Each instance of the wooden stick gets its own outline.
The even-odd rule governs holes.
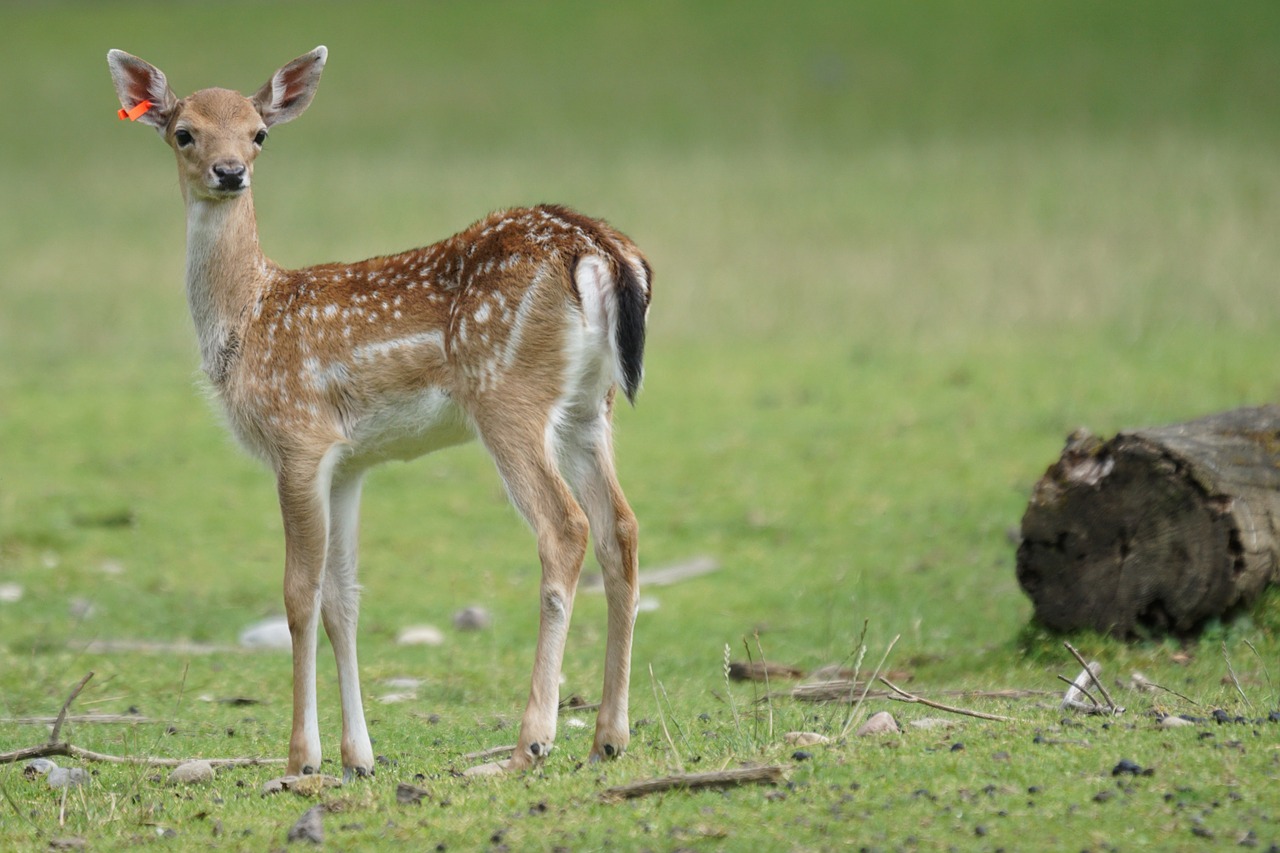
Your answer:
[[[482,761],[500,756],[504,756],[513,753],[516,748],[515,744],[503,745],[465,754],[461,756],[462,760],[467,762],[478,761]]]
[[[697,789],[730,787],[747,784],[776,784],[785,778],[787,767],[783,765],[771,765],[736,769],[672,775],[643,780],[609,788],[600,794],[601,801],[613,803],[674,789],[692,790]]]
[[[789,691],[774,693],[775,698],[792,698],[800,701],[813,702],[854,701],[854,694],[860,692],[864,686],[862,682],[853,682],[846,678],[828,681],[797,685]],[[951,690],[937,691],[932,695],[971,698],[1025,699],[1061,695],[1055,691],[1035,689],[998,689],[996,690]],[[878,699],[891,698],[892,692],[884,690],[874,690],[867,693],[866,699]]]
[[[898,695],[892,698],[909,703],[918,703],[942,711],[983,719],[1002,722],[1022,722],[1014,718],[968,710],[946,705],[914,695],[903,690],[881,675],[878,679]]]
[[[64,723],[87,724],[123,724],[140,725],[160,723],[168,721],[132,714],[89,714],[68,714],[64,719]],[[0,723],[19,725],[54,725],[57,721],[57,717],[45,716],[32,716],[30,717],[10,717],[0,718]]]
[[[1181,693],[1149,680],[1146,683],[1155,688],[1178,697],[1196,707],[1201,707],[1200,703]]]
[[[49,738],[47,743],[51,744],[56,743],[71,705],[87,683],[93,676],[95,672],[89,671],[75,686],[64,702],[56,718]]]
[[[64,756],[89,761],[116,764],[127,764],[157,767],[174,767],[198,759],[186,758],[161,758],[145,756],[118,756],[95,752],[64,742],[59,743],[48,743],[0,754],[0,764],[17,762],[41,757],[56,756]],[[214,766],[249,766],[279,764],[285,763],[286,759],[276,758],[241,757],[202,759]]]
[[[1117,714],[1121,711],[1112,699],[1109,693],[1098,677],[1093,671],[1078,650],[1067,641],[1064,641],[1064,646],[1077,660],[1081,665],[1089,674],[1090,678],[1098,688],[1105,701],[1111,710],[1113,715]]]
[[[1064,701],[1064,705],[1074,707],[1082,707],[1083,703],[1078,702],[1071,694],[1072,690],[1077,691],[1089,699],[1093,708],[1100,708],[1101,704],[1095,699],[1091,693],[1080,684],[1067,678],[1059,673],[1056,678],[1069,685],[1070,689]]]

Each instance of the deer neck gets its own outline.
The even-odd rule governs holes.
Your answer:
[[[252,195],[247,191],[235,198],[214,200],[198,198],[190,194],[187,198],[187,253],[186,276],[188,301],[198,336],[204,370],[216,383],[225,378],[228,352],[236,350],[252,309],[266,289],[276,267],[263,255],[259,245]]]

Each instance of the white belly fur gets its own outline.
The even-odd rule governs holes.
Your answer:
[[[393,459],[409,460],[442,448],[470,440],[474,435],[468,419],[449,395],[437,388],[428,388],[411,394],[384,397],[378,407],[364,413],[351,429],[347,463],[362,467]]]

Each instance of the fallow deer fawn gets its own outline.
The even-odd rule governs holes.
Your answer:
[[[637,523],[615,476],[610,430],[616,387],[633,400],[640,384],[651,271],[635,244],[607,224],[555,205],[497,212],[441,243],[391,256],[287,270],[267,259],[259,246],[251,187],[253,164],[271,127],[297,118],[311,103],[328,53],[323,45],[280,68],[253,97],[214,87],[178,99],[160,69],[117,49],[107,57],[124,116],[155,127],[176,154],[187,225],[186,286],[205,371],[239,440],[275,470],[285,536],[284,598],[293,651],[293,714],[287,773],[320,772],[321,746],[317,719],[315,660],[318,624],[322,620],[335,652],[342,706],[341,756],[345,776],[372,774],[375,761],[363,713],[357,662],[357,528],[362,479],[369,466],[390,459],[407,459],[478,436],[492,456],[512,501],[536,533],[541,568],[540,619],[530,691],[513,757],[473,771],[528,769],[544,760],[555,738],[560,670],[573,601],[590,529],[606,584],[608,624],[603,693],[590,759],[618,757],[629,742],[628,692],[632,636],[637,600]]]

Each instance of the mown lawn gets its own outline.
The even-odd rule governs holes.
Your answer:
[[[304,118],[274,132],[254,177],[264,249],[289,266],[382,253],[438,240],[496,207],[557,200],[608,218],[644,247],[656,272],[646,385],[636,408],[618,412],[618,466],[642,525],[642,562],[648,569],[709,555],[719,571],[647,593],[634,651],[632,751],[611,767],[585,766],[592,714],[566,714],[557,749],[541,772],[501,781],[455,779],[466,753],[514,741],[537,620],[535,547],[478,446],[379,470],[364,490],[361,657],[379,776],[321,795],[330,849],[1060,849],[1125,850],[1280,844],[1280,654],[1280,598],[1190,644],[1074,637],[1128,711],[1117,720],[1063,716],[1049,695],[995,700],[944,691],[1057,690],[1079,670],[1058,640],[1038,633],[1014,577],[1012,539],[1032,485],[1078,425],[1102,434],[1277,399],[1280,246],[1280,10],[1266,2],[842,3],[451,4],[6,4],[0,60],[9,109],[0,144],[0,582],[22,596],[0,604],[0,752],[41,742],[49,728],[17,720],[55,714],[84,673],[95,673],[71,712],[138,713],[135,725],[68,722],[62,733],[76,745],[122,756],[283,756],[289,721],[289,656],[234,648],[244,626],[281,611],[282,540],[270,477],[234,447],[202,392],[182,284],[184,227],[171,157],[150,129],[119,122],[104,55],[117,46],[158,64],[182,93],[210,84],[253,90],[281,63],[323,42],[331,53],[318,98]],[[310,801],[257,793],[276,767],[231,768],[203,787],[172,788],[160,770],[89,763],[92,781],[63,795],[0,764],[0,838],[17,850],[82,838],[95,851],[158,842],[175,849],[277,849]],[[1019,720],[995,723],[872,698],[856,711],[777,696],[791,685],[726,684],[724,650],[806,669],[859,660],[866,675],[884,655],[912,691]],[[601,803],[603,788],[676,770],[718,769],[747,761],[787,764],[787,784]],[[604,639],[603,597],[581,593],[566,657],[564,695],[598,698]],[[901,721],[944,716],[954,727],[841,739],[868,712],[888,709]],[[328,659],[321,661],[321,721],[328,755],[337,754],[337,686]],[[400,629],[427,622],[445,629],[440,648],[397,646]],[[216,651],[98,651],[94,641],[202,644]],[[450,614],[475,603],[494,614],[488,631],[454,632]],[[835,736],[802,761],[781,735],[796,729]],[[408,702],[380,703],[401,677],[421,680]],[[418,805],[396,804],[401,781],[432,792]],[[1198,718],[1189,728],[1157,729],[1157,711]],[[1136,670],[1169,690],[1142,694],[1125,687]],[[1123,758],[1152,773],[1112,775]]]

